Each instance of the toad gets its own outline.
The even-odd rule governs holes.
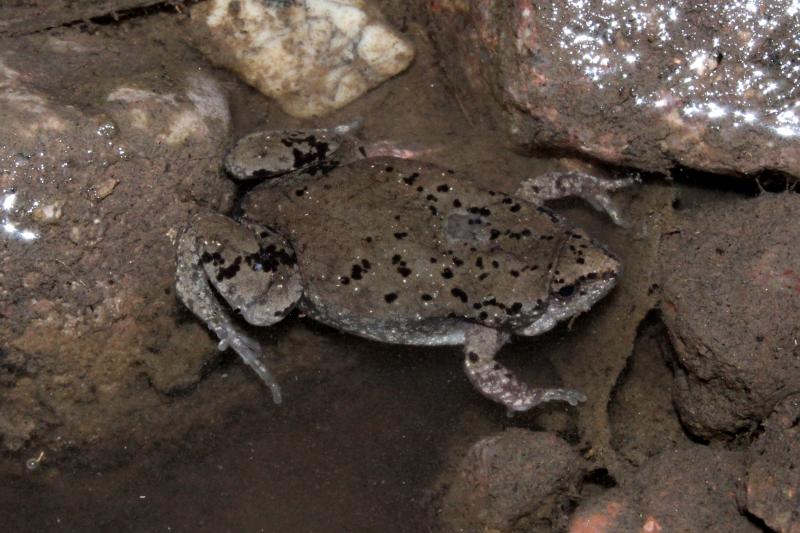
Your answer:
[[[396,157],[373,157],[370,151],[336,129],[285,132],[257,132],[242,139],[227,156],[224,166],[235,179],[265,179],[245,195],[236,220],[219,214],[199,214],[178,237],[176,286],[178,298],[220,338],[220,349],[231,348],[269,385],[276,403],[281,401],[280,388],[264,362],[262,347],[239,326],[240,319],[258,327],[276,324],[296,308],[305,316],[348,333],[386,343],[429,346],[462,346],[467,377],[481,394],[513,411],[524,411],[547,401],[564,401],[574,405],[586,399],[581,392],[560,388],[531,388],[494,358],[513,335],[532,337],[548,331],[559,322],[588,310],[614,287],[622,270],[617,256],[541,204],[544,200],[577,194],[619,219],[608,193],[632,180],[609,181],[578,173],[547,175],[526,181],[515,195],[483,189],[460,174],[433,164]]]

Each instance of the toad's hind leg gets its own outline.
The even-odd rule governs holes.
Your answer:
[[[199,240],[190,227],[182,235],[178,244],[178,258],[176,288],[176,293],[183,303],[215,333],[220,340],[220,350],[229,346],[238,353],[244,362],[253,369],[271,390],[275,403],[281,403],[280,386],[261,359],[262,355],[260,344],[236,327],[217,299],[209,284],[204,271],[200,264],[201,248]]]
[[[532,388],[520,381],[505,367],[495,360],[495,355],[508,340],[509,335],[477,324],[469,327],[465,337],[465,368],[470,381],[486,397],[507,407],[508,411],[526,411],[542,403],[553,401],[564,401],[574,406],[586,399],[585,395],[577,391],[557,388],[547,389]]]

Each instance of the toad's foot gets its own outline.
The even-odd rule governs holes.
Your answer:
[[[508,339],[508,335],[490,328],[474,325],[466,332],[465,349],[465,368],[470,381],[486,397],[507,407],[508,411],[525,411],[545,402],[556,401],[564,401],[574,406],[587,399],[585,395],[577,391],[557,388],[549,389],[532,388],[521,382],[505,367],[493,358]]]
[[[203,246],[200,237],[190,225],[181,235],[178,244],[176,292],[181,301],[196,315],[207,324],[220,340],[219,347],[222,351],[228,347],[236,351],[245,363],[252,368],[270,389],[275,403],[281,403],[281,390],[277,382],[262,360],[263,352],[258,342],[248,336],[237,328],[219,302],[210,286],[200,261]]]
[[[432,147],[423,145],[419,143],[408,143],[400,144],[385,140],[357,146],[357,155],[351,159],[365,158],[392,157],[402,159],[424,159],[429,156],[442,151],[442,147],[438,146]]]
[[[600,212],[606,212],[615,224],[622,227],[626,226],[619,209],[608,194],[639,182],[638,178],[629,178],[617,180],[604,179],[580,172],[567,172],[563,173],[551,172],[523,181],[515,195],[533,203],[541,205],[544,201],[563,198],[571,196],[578,197],[586,201],[595,209]]]

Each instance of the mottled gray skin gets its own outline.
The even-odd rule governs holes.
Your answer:
[[[367,157],[369,151],[349,141],[309,131],[248,135],[228,156],[225,167],[241,179],[260,176],[283,176],[264,182],[249,192],[243,203],[240,224],[220,215],[199,216],[181,235],[178,247],[177,295],[220,337],[221,347],[232,346],[272,389],[277,402],[280,390],[261,361],[261,347],[242,333],[217,300],[208,282],[250,324],[269,326],[296,307],[307,316],[349,333],[383,342],[425,346],[464,345],[466,374],[481,393],[517,412],[547,401],[562,400],[574,405],[586,398],[579,392],[561,389],[533,389],[522,383],[493,358],[511,335],[534,336],[552,328],[557,322],[584,312],[613,288],[620,272],[619,260],[585,235],[539,204],[531,186],[521,191],[529,200],[479,188],[456,173],[425,163],[391,157]],[[565,194],[586,189],[586,179],[566,174],[559,186]]]

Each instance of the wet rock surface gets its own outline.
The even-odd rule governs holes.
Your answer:
[[[461,463],[444,502],[442,515],[443,529],[447,531],[477,532],[482,531],[549,531],[563,529],[571,506],[577,494],[577,486],[585,466],[580,457],[567,442],[552,434],[513,428],[499,434],[485,437],[471,447]]]
[[[708,1],[695,5],[646,0],[631,3],[601,2],[556,2],[548,3],[433,0],[427,3],[435,29],[433,33],[457,93],[474,92],[501,104],[494,114],[521,145],[573,151],[616,165],[665,172],[676,164],[712,172],[744,175],[772,169],[800,177],[800,158],[795,146],[798,134],[796,110],[798,9],[788,0],[757,5],[745,2]],[[482,105],[475,114],[492,113],[492,105]]]
[[[197,65],[159,63],[162,52],[149,55],[136,47],[143,33],[124,40],[111,39],[105,32],[87,33],[75,28],[16,40],[3,46],[0,55],[0,112],[5,120],[0,135],[0,194],[3,231],[0,237],[0,326],[3,383],[0,439],[5,449],[18,449],[38,434],[56,447],[96,439],[108,433],[130,431],[122,420],[141,409],[157,409],[163,400],[147,383],[164,392],[187,387],[199,379],[201,367],[213,354],[200,326],[177,314],[173,295],[174,233],[201,204],[223,209],[232,202],[232,185],[218,178],[219,161],[228,140],[230,116],[223,88],[210,71]],[[88,71],[94,73],[91,85],[70,81]],[[175,42],[165,53],[179,53],[181,47]],[[179,373],[167,367],[184,367]]]
[[[749,456],[750,461],[747,474],[747,509],[774,530],[783,533],[800,531],[800,465],[800,395],[796,394],[788,397],[777,406],[764,425],[764,431],[750,447]]]
[[[744,489],[742,482],[745,470],[745,457],[743,453],[720,450],[695,445],[687,448],[668,451],[647,461],[629,482],[607,491],[597,498],[584,501],[575,512],[569,527],[570,533],[608,533],[620,531],[656,532],[661,531],[705,531],[754,532],[762,531],[741,513]]]
[[[735,201],[686,212],[664,236],[661,247],[663,280],[662,311],[676,355],[674,397],[682,422],[697,436],[708,438],[754,429],[786,395],[800,390],[800,356],[798,321],[800,317],[800,274],[796,271],[800,260],[796,243],[800,235],[796,221],[800,211],[800,196],[789,194],[764,194],[755,199]]]

